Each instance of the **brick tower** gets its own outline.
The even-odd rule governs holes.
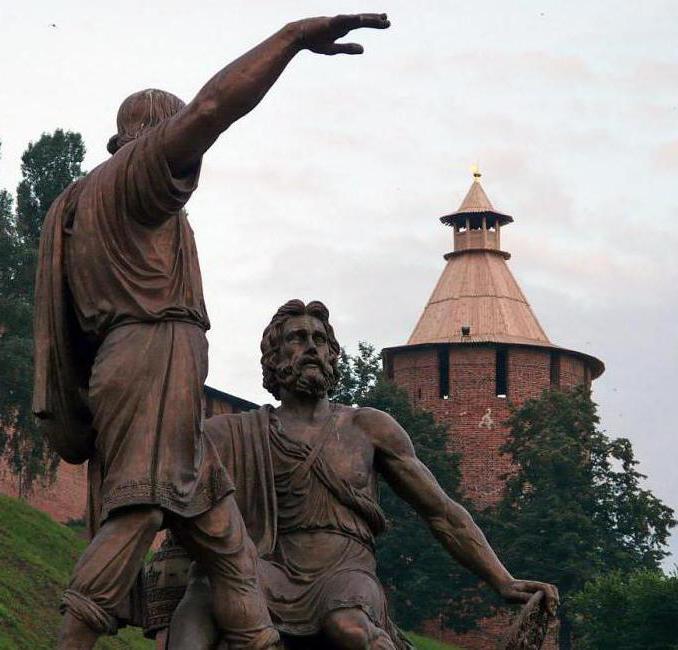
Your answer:
[[[508,267],[509,253],[501,250],[500,229],[513,222],[513,218],[496,210],[482,188],[477,170],[471,186],[458,211],[440,218],[443,224],[453,228],[454,249],[444,256],[446,265],[406,345],[383,349],[384,367],[389,378],[406,390],[415,405],[430,411],[438,422],[447,425],[449,432],[449,447],[460,454],[461,486],[466,497],[480,510],[494,504],[501,498],[504,486],[501,476],[512,468],[508,458],[499,452],[509,433],[504,423],[509,415],[508,402],[518,404],[541,393],[543,389],[556,386],[566,388],[589,383],[604,372],[604,364],[594,357],[557,346],[550,342]],[[494,647],[505,631],[510,617],[505,613],[478,622],[478,630],[458,635],[432,621],[424,627],[429,634],[471,650],[486,650]],[[557,644],[551,636],[544,647],[552,650]]]
[[[480,509],[498,502],[503,488],[501,477],[511,466],[499,450],[506,440],[507,430],[503,423],[509,414],[507,402],[518,404],[551,386],[573,387],[579,384],[588,384],[603,372],[604,364],[594,357],[557,346],[550,342],[507,265],[510,254],[501,250],[501,228],[513,222],[513,218],[496,210],[480,184],[481,174],[476,170],[471,187],[458,210],[441,218],[441,222],[453,229],[454,250],[445,255],[446,265],[406,345],[384,349],[383,355],[387,376],[408,392],[413,403],[432,412],[438,421],[448,426],[450,447],[461,454],[462,487],[467,497]]]

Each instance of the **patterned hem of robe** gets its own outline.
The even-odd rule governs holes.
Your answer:
[[[235,490],[232,482],[226,472],[215,470],[208,485],[203,486],[203,489],[194,495],[189,505],[185,504],[183,499],[177,495],[173,485],[169,483],[153,485],[149,482],[136,482],[120,485],[103,499],[101,510],[101,521],[105,520],[114,510],[132,505],[155,505],[186,518],[195,517],[210,509],[212,506]]]

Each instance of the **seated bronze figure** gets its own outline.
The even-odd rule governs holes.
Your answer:
[[[375,537],[385,529],[385,519],[378,502],[377,478],[380,474],[395,491],[415,508],[450,555],[483,579],[508,602],[527,602],[535,592],[544,592],[547,608],[554,612],[558,598],[556,587],[545,583],[513,579],[464,508],[447,497],[426,467],[417,458],[407,433],[388,414],[371,408],[358,408],[332,403],[328,398],[337,379],[337,359],[340,349],[323,303],[291,300],[279,309],[265,330],[261,345],[264,386],[282,403],[277,409],[269,405],[248,413],[216,416],[207,421],[206,432],[234,480],[236,500],[259,555],[258,574],[273,621],[287,647],[391,650],[411,647],[389,617],[384,592],[376,576]],[[170,625],[163,633],[167,650],[190,648],[205,650],[217,646],[219,635],[212,615],[209,577],[198,567],[192,569],[186,592],[170,620],[171,598],[164,603],[165,617],[153,616],[154,631]],[[152,564],[149,586],[157,587],[162,561]],[[180,595],[180,583],[174,583],[174,595]]]

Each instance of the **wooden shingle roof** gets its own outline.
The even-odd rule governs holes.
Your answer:
[[[417,324],[408,341],[408,345],[427,343],[460,342],[486,342],[532,344],[552,346],[549,340],[508,267],[503,256],[488,250],[474,250],[450,257],[444,270]],[[468,328],[468,334],[462,332],[462,328]]]
[[[456,222],[462,223],[466,217],[476,215],[491,215],[497,219],[501,225],[513,222],[512,217],[495,209],[492,203],[485,192],[480,182],[481,174],[477,170],[474,174],[474,180],[461,204],[456,212],[441,217],[441,221],[448,225],[452,225]]]

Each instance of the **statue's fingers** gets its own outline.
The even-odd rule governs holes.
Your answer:
[[[529,592],[530,594],[538,591],[542,591],[546,592],[549,586],[545,583],[534,581],[530,581],[526,580],[521,582],[519,589]]]
[[[325,53],[330,55],[341,54],[347,54],[352,55],[361,54],[364,52],[364,48],[360,44],[354,43],[332,43],[327,49]]]
[[[511,602],[518,603],[525,603],[529,601],[532,594],[528,592],[522,591],[517,589],[513,589],[507,593],[505,597]]]
[[[384,29],[391,26],[386,14],[351,14],[349,15],[338,15],[331,19],[331,28],[344,35],[350,31],[356,29],[363,27],[380,29]]]
[[[385,29],[390,26],[390,22],[388,19],[387,14],[359,14],[360,19],[360,23],[359,27],[363,27],[379,29]]]
[[[559,596],[558,591],[556,587],[551,585],[545,585],[544,591],[546,600],[546,607],[548,612],[553,616],[555,616],[557,609],[559,605]]]

